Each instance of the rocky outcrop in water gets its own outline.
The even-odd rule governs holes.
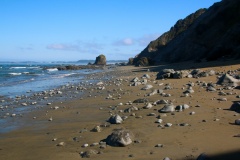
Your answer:
[[[106,59],[105,55],[102,54],[97,57],[96,58],[95,63],[93,64],[98,65],[106,65]]]
[[[162,35],[157,39],[153,41],[138,55],[133,59],[133,64],[138,65],[139,60],[144,57],[153,60],[152,64],[159,64],[173,62],[185,61],[192,60],[201,61],[202,59],[211,60],[216,60],[220,58],[240,58],[240,0],[223,0],[220,2],[216,3],[207,10],[201,9],[182,20],[180,20],[167,32]]]

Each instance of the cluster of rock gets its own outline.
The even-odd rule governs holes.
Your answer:
[[[89,69],[103,69],[103,68],[107,63],[106,64],[106,59],[105,55],[102,54],[97,57],[96,58],[95,62],[94,64],[88,63],[88,65],[71,65],[61,66],[57,66],[53,68],[43,68],[46,70],[53,69],[57,68],[57,70],[74,70]],[[119,65],[124,65],[124,63],[120,63]]]
[[[94,65],[68,65],[66,66],[58,66],[57,69],[60,70],[74,70],[89,69],[103,69],[102,66]]]
[[[164,69],[157,74],[157,79],[173,78],[177,79],[186,78],[196,78],[212,76],[216,74],[217,73],[213,70],[203,71],[199,69],[189,70],[184,70],[176,71],[173,69]]]
[[[149,78],[150,80],[150,76],[148,74],[144,74],[141,78],[140,80],[138,77],[136,77],[130,81],[133,82],[129,85],[131,86],[146,85],[148,81]],[[153,87],[149,86],[146,88],[142,90],[146,90],[151,88]]]

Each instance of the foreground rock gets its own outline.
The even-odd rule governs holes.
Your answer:
[[[171,104],[166,104],[163,108],[158,111],[161,113],[168,113],[176,111],[175,110],[175,106]]]
[[[123,122],[123,118],[122,120],[121,116],[118,115],[114,115],[110,117],[108,121],[110,122],[108,123],[115,124],[121,124]]]
[[[129,130],[121,129],[115,129],[112,134],[107,137],[106,142],[107,144],[111,146],[124,147],[132,143],[133,141],[134,136],[133,135]]]

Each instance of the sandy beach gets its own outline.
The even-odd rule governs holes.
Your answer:
[[[213,159],[240,159],[239,153],[240,139],[238,135],[240,134],[239,125],[234,124],[235,120],[240,118],[240,114],[229,109],[235,101],[239,101],[238,95],[240,95],[239,89],[221,90],[222,86],[216,85],[216,91],[207,91],[206,87],[202,87],[203,82],[216,84],[218,75],[197,78],[167,79],[156,79],[158,72],[165,68],[179,70],[187,70],[200,69],[203,71],[213,70],[218,73],[225,73],[230,70],[233,71],[239,69],[240,65],[239,61],[220,61],[218,62],[205,62],[199,63],[187,62],[159,66],[143,67],[123,66],[105,72],[97,73],[90,77],[103,82],[103,84],[97,85],[96,84],[87,86],[80,98],[67,99],[60,102],[54,102],[50,104],[46,104],[39,108],[31,110],[22,117],[11,117],[13,121],[19,121],[23,126],[15,130],[0,134],[0,159],[5,160],[64,160],[68,159],[71,160],[86,159],[82,156],[85,151],[93,152],[88,159],[95,159],[110,160],[114,159],[151,160],[160,160],[168,157],[172,160],[191,159],[196,159],[200,154],[204,153]],[[132,132],[134,136],[133,142],[125,147],[117,147],[106,145],[103,141],[111,134],[113,129],[123,128]],[[181,111],[176,111],[169,113],[160,113],[159,110],[164,107],[164,104],[153,104],[159,100],[167,100],[175,106],[186,104],[190,107]],[[126,118],[122,124],[111,124],[107,121],[111,116],[117,114]],[[143,81],[142,75],[148,74],[147,83],[135,86],[131,86],[131,80],[136,77]],[[140,98],[146,98],[153,106],[149,109],[144,109],[145,103],[131,103],[135,100]],[[194,92],[185,97],[183,92],[187,90],[189,83],[194,84],[192,88]],[[159,93],[149,96],[149,94],[155,89],[164,91],[165,95]],[[139,109],[131,112],[124,112],[124,110],[133,106]],[[100,126],[102,132],[95,132],[91,130],[96,126]],[[154,86],[148,90],[141,90],[147,84]],[[224,91],[227,95],[219,95],[219,91]],[[155,122],[159,119],[163,119],[161,123]],[[226,98],[223,102],[220,98]],[[168,122],[173,125],[167,126]],[[104,86],[105,89],[99,88]]]

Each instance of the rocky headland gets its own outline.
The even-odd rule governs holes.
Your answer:
[[[240,58],[240,47],[239,49],[240,41],[240,1],[236,0],[223,0],[220,2],[216,3],[207,9],[201,9],[183,19],[178,21],[169,31],[165,33],[155,40],[151,42],[145,49],[134,58],[129,60],[130,64],[133,64],[137,66],[143,66],[161,64],[177,62],[183,61],[194,60],[200,62],[204,60],[210,61],[219,59]]]

